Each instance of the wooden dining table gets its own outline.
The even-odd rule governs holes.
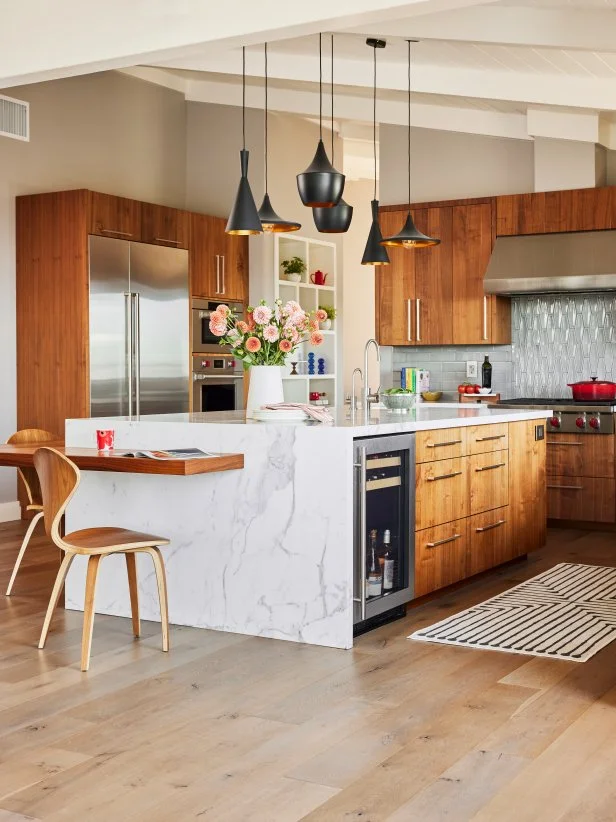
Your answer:
[[[144,474],[185,476],[214,473],[244,468],[244,455],[240,453],[222,454],[197,458],[160,460],[147,457],[139,457],[127,456],[126,451],[121,449],[115,449],[109,452],[100,452],[95,449],[81,448],[66,448],[63,441],[38,443],[33,443],[26,445],[0,445],[0,467],[33,467],[33,455],[39,447],[53,447],[74,462],[80,470]]]

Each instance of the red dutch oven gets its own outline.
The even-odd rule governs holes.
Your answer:
[[[609,400],[616,399],[616,383],[608,381],[600,381],[594,376],[591,380],[581,381],[568,385],[572,390],[574,401],[586,401]]]

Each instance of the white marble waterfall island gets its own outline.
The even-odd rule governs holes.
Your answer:
[[[172,544],[164,550],[168,577],[170,618],[171,623],[350,649],[353,638],[353,438],[547,417],[548,412],[489,409],[483,406],[421,406],[403,417],[375,411],[368,424],[360,414],[353,424],[341,413],[334,424],[246,422],[240,412],[151,416],[135,420],[123,418],[67,420],[66,447],[94,447],[96,428],[115,428],[116,450],[197,447],[206,451],[244,453],[244,469],[209,475],[173,476],[82,472],[81,484],[67,512],[66,532],[87,527],[115,525],[167,536]],[[100,568],[95,607],[98,613],[130,616],[130,608],[124,560],[122,556],[107,558]],[[159,620],[158,603],[152,569],[143,555],[138,557],[142,618]],[[85,565],[78,556],[66,582],[66,608],[83,609]]]

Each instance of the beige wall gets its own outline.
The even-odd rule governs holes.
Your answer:
[[[534,184],[533,142],[414,128],[412,132],[412,157],[411,161],[412,183],[411,197],[414,202],[461,198],[533,191]],[[402,126],[380,125],[380,200],[382,204],[399,204],[407,201],[407,130]]]
[[[546,138],[534,138],[534,191],[550,191],[592,187],[603,184],[605,173],[604,150],[592,143]]]
[[[0,440],[4,440],[16,427],[15,320],[15,245],[14,198],[21,194],[85,187],[135,198],[183,207],[185,198],[186,133],[185,102],[181,94],[117,73],[103,73],[11,89],[8,95],[31,102],[31,141],[26,143],[0,137],[0,373],[2,377],[2,401],[0,405]],[[16,500],[14,472],[4,469],[0,473],[0,520],[3,516],[2,504]]]

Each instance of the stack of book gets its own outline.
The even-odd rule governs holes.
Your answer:
[[[412,391],[414,393],[419,393],[430,390],[430,373],[428,370],[414,367],[403,367],[401,370],[401,388]]]

